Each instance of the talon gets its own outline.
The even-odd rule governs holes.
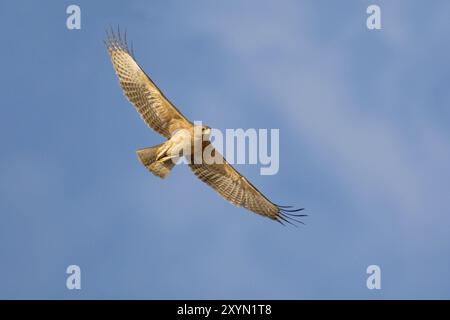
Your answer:
[[[158,160],[157,161],[162,163],[168,160],[172,159],[177,158],[177,156],[173,156],[174,155],[170,156],[166,156]]]
[[[156,160],[159,161],[166,153],[169,149],[171,147],[167,144],[165,144],[162,149],[162,150],[159,151],[157,155]]]

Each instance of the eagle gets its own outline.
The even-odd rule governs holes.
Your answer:
[[[111,28],[110,32],[106,31],[107,40],[102,40],[105,44],[120,85],[125,95],[148,126],[167,139],[164,143],[152,147],[140,149],[136,151],[138,159],[151,173],[163,179],[167,176],[176,163],[176,159],[183,157],[190,160],[188,164],[193,173],[202,181],[214,189],[218,194],[231,203],[278,222],[282,224],[286,223],[295,224],[295,222],[304,224],[299,218],[307,216],[303,214],[295,213],[305,208],[295,209],[290,206],[283,206],[273,203],[227,162],[221,154],[214,148],[209,139],[211,127],[195,125],[186,118],[166,97],[136,61],[132,46],[128,46],[126,34],[122,37],[118,27],[117,35]],[[189,147],[200,143],[200,152],[208,148],[216,161],[195,161],[196,151]]]

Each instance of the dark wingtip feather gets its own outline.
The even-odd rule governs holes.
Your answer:
[[[283,225],[285,226],[285,225],[282,221],[286,222],[287,223],[296,227],[298,227],[297,225],[288,219],[289,218],[282,215],[278,215],[276,219],[279,222]]]
[[[105,44],[110,52],[110,53],[114,51],[123,51],[129,54],[134,58],[134,53],[132,48],[131,47],[131,51],[128,46],[126,28],[125,30],[124,37],[122,37],[122,33],[120,29],[120,25],[117,25],[117,31],[114,30],[112,26],[111,26],[105,30],[105,35],[106,33],[107,40],[102,39]]]
[[[273,204],[279,208],[292,208],[292,206],[287,206],[283,205]]]
[[[304,210],[304,208],[301,208],[297,209],[288,209],[290,210],[286,209],[279,209],[285,212],[296,212]]]
[[[307,217],[309,215],[303,214],[295,214],[295,212],[298,212],[304,210],[304,208],[294,209],[285,209],[288,208],[292,208],[292,206],[282,206],[276,205],[278,209],[278,210],[276,218],[277,221],[284,225],[283,221],[288,223],[297,227],[296,223],[305,224],[304,222],[298,219],[299,218]]]
[[[134,59],[135,57],[133,45],[132,41],[131,44],[131,55]]]
[[[277,216],[275,219],[274,217],[274,220],[284,226],[286,226],[281,220],[281,218],[280,220]]]

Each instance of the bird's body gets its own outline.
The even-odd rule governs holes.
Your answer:
[[[135,107],[143,120],[153,129],[167,139],[164,143],[150,148],[141,149],[137,151],[138,158],[145,167],[156,176],[164,179],[169,174],[178,158],[183,157],[187,158],[190,167],[196,176],[211,187],[229,202],[280,222],[292,220],[297,221],[294,217],[306,216],[292,213],[303,209],[292,210],[282,206],[276,205],[269,200],[244,177],[235,170],[212,145],[209,140],[210,128],[206,126],[198,126],[193,124],[183,116],[179,110],[169,101],[136,62],[126,43],[126,38],[122,40],[119,32],[117,36],[113,33],[107,37],[109,41],[106,45],[121,86],[126,96]],[[209,154],[213,156],[215,161],[213,163],[204,158],[204,150],[210,150]]]

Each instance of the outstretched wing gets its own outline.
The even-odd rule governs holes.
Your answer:
[[[303,217],[307,215],[293,213],[304,209],[286,209],[290,206],[280,206],[273,203],[269,200],[244,177],[231,166],[218,151],[214,149],[211,144],[210,148],[212,157],[216,160],[213,164],[208,164],[203,160],[201,164],[195,164],[193,156],[189,165],[196,176],[201,180],[210,186],[226,200],[237,206],[242,207],[261,215],[272,219],[282,223],[282,220],[291,224],[291,220],[301,223],[301,221],[295,219],[295,217]],[[210,142],[205,142],[203,146],[203,150],[210,145]]]
[[[187,128],[192,125],[170,102],[153,82],[140,67],[134,59],[132,54],[126,42],[126,34],[123,42],[119,31],[117,37],[112,31],[112,35],[107,34],[108,42],[105,42],[113,65],[121,86],[125,95],[134,106],[147,125],[168,139],[174,131],[180,128]]]

